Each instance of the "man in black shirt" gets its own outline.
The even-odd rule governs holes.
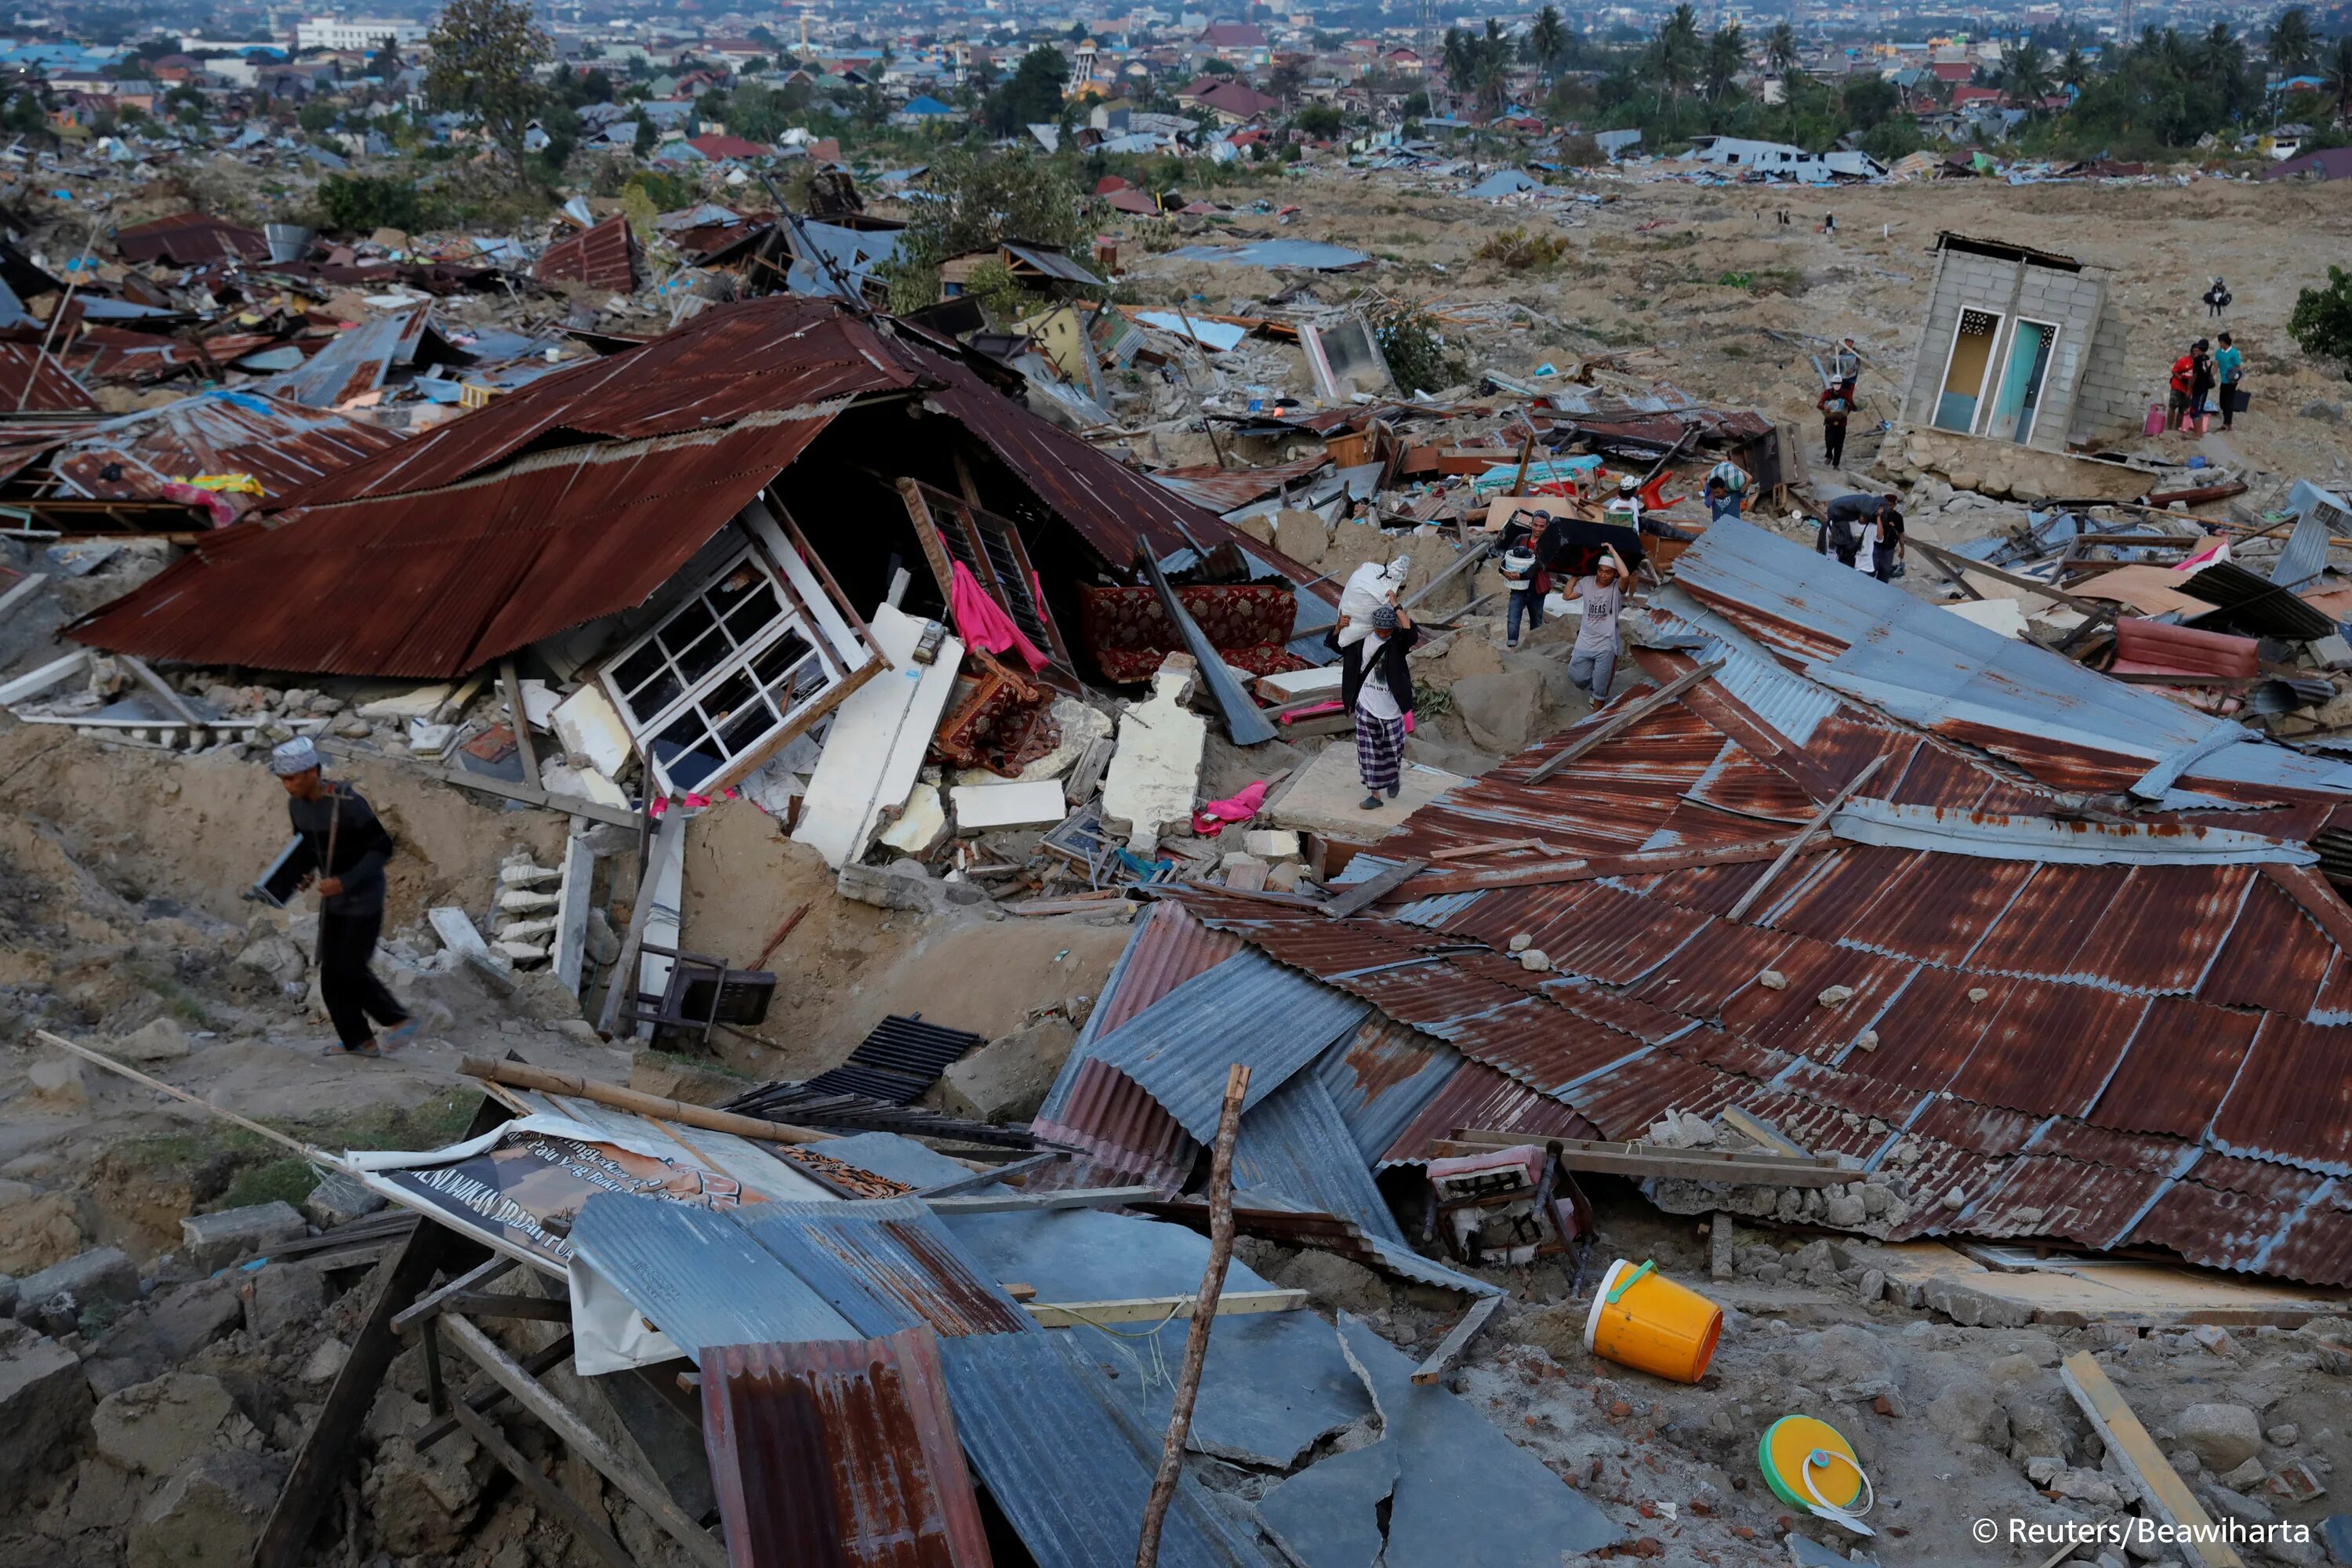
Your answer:
[[[374,1056],[404,1044],[416,1033],[416,1023],[368,968],[382,926],[385,889],[384,866],[395,847],[369,805],[350,784],[322,779],[320,756],[311,740],[298,736],[273,750],[269,764],[287,790],[290,822],[313,868],[303,885],[315,884],[321,898],[317,959],[323,998],[341,1043],[329,1053]],[[368,1021],[393,1026],[380,1045]]]

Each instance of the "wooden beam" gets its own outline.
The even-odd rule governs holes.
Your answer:
[[[1021,1304],[1041,1326],[1050,1328],[1111,1323],[1153,1322],[1189,1320],[1192,1315],[1197,1297],[1188,1294],[1130,1299],[1060,1302],[1028,1301]],[[1307,1292],[1294,1289],[1221,1292],[1215,1310],[1219,1315],[1236,1315],[1299,1310],[1307,1305]]]
[[[121,659],[155,695],[171,715],[192,729],[212,728],[211,722],[198,717],[181,695],[142,660],[133,656],[121,655]]]
[[[1421,875],[1408,890],[1413,899],[1480,889],[1541,885],[1762,861],[1773,858],[1792,842],[1792,837],[1775,837],[1745,844],[1698,848],[1639,851],[1625,855],[1562,859],[1534,865]],[[1835,839],[1817,838],[1802,847],[1801,854],[1816,853],[1835,847]]]
[[[1822,832],[1832,816],[1856,792],[1879,772],[1886,760],[1884,753],[1869,762],[1826,803],[1816,813],[1753,884],[1742,894],[1724,918],[1729,921],[1738,921],[1760,898],[1785,868]]]
[[[567,1331],[544,1348],[524,1358],[520,1363],[534,1378],[570,1358],[573,1348],[572,1335]],[[446,1414],[419,1431],[412,1441],[417,1452],[425,1452],[461,1428],[452,1414]],[[506,1389],[493,1383],[454,1403],[462,1403],[478,1414],[486,1415],[509,1400]],[[436,1342],[428,1328],[428,1344]]]
[[[555,1072],[522,1063],[467,1056],[461,1060],[461,1074],[509,1087],[581,1099],[660,1120],[765,1142],[791,1144],[816,1143],[832,1139],[833,1134],[687,1103],[567,1073]]]
[[[458,1405],[450,1412],[459,1426],[519,1482],[539,1506],[564,1523],[595,1557],[614,1568],[640,1568],[636,1562],[610,1534],[593,1520],[583,1506],[506,1441],[497,1427],[466,1405]]]
[[[425,1320],[438,1313],[449,1299],[477,1291],[518,1266],[516,1258],[496,1254],[480,1265],[424,1295],[392,1319],[392,1331],[402,1335]]]
[[[1793,1157],[1718,1152],[1705,1148],[1670,1148],[1636,1142],[1611,1142],[1571,1139],[1542,1139],[1546,1147],[1558,1143],[1563,1168],[1638,1177],[1656,1177],[1785,1186],[1820,1187],[1862,1181],[1864,1173],[1843,1168],[1831,1157]],[[1536,1142],[1525,1131],[1462,1130],[1439,1143],[1469,1152]]]
[[[585,1460],[683,1547],[689,1558],[703,1568],[730,1568],[726,1548],[679,1509],[664,1488],[625,1461],[575,1415],[467,1319],[448,1313],[436,1321],[447,1331],[451,1341],[530,1414],[553,1430],[577,1458]]]
[[[255,1568],[292,1568],[313,1560],[309,1541],[325,1507],[341,1494],[351,1452],[399,1345],[392,1321],[425,1288],[452,1250],[469,1247],[457,1234],[437,1225],[421,1225],[413,1229],[396,1255],[380,1267],[384,1278],[373,1308],[311,1427],[303,1439],[293,1466],[265,1525],[252,1560]]]
[[[5,616],[31,598],[46,586],[49,579],[46,574],[36,573],[28,574],[0,595],[0,616]]]
[[[2222,1541],[2199,1538],[2213,1534],[2213,1523],[2155,1443],[2127,1403],[2089,1351],[2066,1357],[2060,1366],[2060,1378],[2107,1448],[2116,1457],[2144,1502],[2160,1521],[2191,1534],[2192,1539],[2181,1543],[2186,1556],[2207,1568],[2243,1568],[2243,1560]]]
[[[446,1298],[438,1306],[441,1312],[464,1312],[485,1316],[570,1323],[572,1307],[568,1300],[552,1300],[530,1296],[467,1291]]]
[[[911,1194],[919,1198],[934,1199],[967,1194],[1004,1182],[1010,1178],[1061,1162],[1068,1157],[1063,1151],[1052,1150],[941,1183]]]
[[[1074,1189],[1037,1193],[1000,1192],[925,1198],[937,1214],[961,1215],[1121,1206],[1161,1197],[1164,1189],[1145,1184],[1103,1188]]]
[[[1456,560],[1421,588],[1399,603],[1399,608],[1408,611],[1430,596],[1437,588],[1464,572],[1475,567],[1491,552],[1493,545],[1492,538],[1482,538],[1464,546]]]
[[[1484,1297],[1470,1308],[1412,1375],[1413,1384],[1425,1385],[1436,1384],[1453,1360],[1459,1355],[1501,1305],[1500,1295]]]
[[[1782,1133],[1773,1124],[1738,1107],[1727,1107],[1718,1114],[1726,1123],[1768,1150],[1790,1157],[1804,1159],[1813,1158],[1811,1152]]]
[[[0,706],[12,706],[41,693],[72,677],[87,666],[91,657],[89,649],[77,649],[0,686]]]
[[[2116,607],[2075,596],[2054,584],[1978,562],[1906,535],[1905,546],[1924,552],[1933,563],[1947,564],[1964,573],[1974,572],[1997,581],[2051,599],[2090,617],[2114,622],[2119,616]]]
[[[500,662],[500,681],[509,708],[525,785],[533,789],[541,789],[541,780],[527,710],[524,704],[514,659],[509,657]]]
[[[1524,782],[1530,785],[1540,784],[1614,736],[1717,672],[1725,662],[1719,659],[1700,664],[1664,686],[1624,704],[1600,725],[1538,767]]]
[[[1428,861],[1419,858],[1412,858],[1387,868],[1366,880],[1341,888],[1321,910],[1325,916],[1335,921],[1350,917],[1375,903],[1427,867]]]
[[[638,992],[641,946],[656,901],[656,889],[671,857],[683,856],[685,824],[682,811],[666,814],[640,858],[638,880],[633,900],[631,917],[618,959],[606,976],[606,994],[598,1023],[598,1033],[612,1038],[622,1007],[634,1000]],[[632,1021],[630,1035],[634,1038],[635,1024]]]

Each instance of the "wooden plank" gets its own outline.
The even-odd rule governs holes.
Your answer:
[[[1563,859],[1538,865],[1422,874],[1408,890],[1412,898],[1480,889],[1539,885],[1762,861],[1780,854],[1793,839],[1777,837],[1743,844],[1696,849],[1666,849],[1618,856]],[[1833,847],[1838,840],[1818,837],[1801,847],[1800,854],[1813,854]]]
[[[47,574],[29,574],[0,595],[0,616],[5,616],[30,599],[47,584],[49,580]]]
[[[467,1246],[457,1234],[436,1225],[419,1225],[409,1235],[398,1254],[381,1268],[385,1276],[373,1308],[311,1427],[303,1439],[293,1466],[265,1525],[252,1560],[256,1568],[295,1568],[312,1560],[308,1542],[324,1508],[342,1492],[350,1454],[393,1358],[401,1349],[391,1322],[425,1289],[451,1251]],[[476,1131],[486,1131],[484,1115],[477,1115]]]
[[[656,890],[667,864],[683,856],[685,820],[682,810],[667,813],[654,834],[651,847],[643,857],[630,921],[620,954],[607,979],[606,995],[598,1024],[598,1033],[613,1037],[622,1005],[634,1002],[638,984],[639,952],[656,904]],[[629,1034],[633,1038],[636,1028],[633,1021]]]
[[[541,789],[541,781],[527,710],[524,704],[514,659],[509,657],[500,664],[500,681],[510,716],[525,784],[531,789]]]
[[[534,1378],[570,1358],[573,1348],[573,1338],[568,1331],[543,1349],[524,1358],[520,1363]],[[460,1429],[453,1414],[446,1414],[419,1431],[414,1439],[414,1447],[421,1454]],[[509,1395],[504,1388],[493,1383],[469,1394],[463,1401],[470,1410],[486,1415],[507,1402]]]
[[[87,649],[79,649],[63,656],[0,686],[0,706],[12,706],[44,692],[75,675],[87,666],[91,656]]]
[[[1557,1142],[1563,1168],[1635,1176],[1650,1176],[1788,1186],[1818,1187],[1860,1181],[1864,1173],[1842,1168],[1833,1158],[1803,1158],[1719,1152],[1702,1148],[1669,1149],[1638,1142],[1549,1139],[1541,1141],[1547,1149]],[[1462,1152],[1478,1152],[1537,1142],[1522,1131],[1460,1130],[1449,1140],[1439,1141]]]
[[[459,1070],[464,1075],[515,1088],[580,1099],[655,1119],[765,1142],[792,1144],[821,1143],[837,1135],[684,1102],[575,1075],[544,1069],[523,1063],[468,1056],[462,1058]]]
[[[1333,920],[1344,919],[1361,911],[1400,887],[1405,881],[1426,868],[1427,859],[1412,858],[1382,869],[1369,879],[1336,889],[1334,897],[1323,908],[1324,916]]]
[[[1434,851],[1427,858],[1433,862],[1436,862],[1524,848],[1538,848],[1549,851],[1549,846],[1540,838],[1526,837],[1515,839],[1494,840]]]
[[[1103,1188],[1074,1189],[1038,1193],[1005,1192],[942,1196],[924,1200],[940,1214],[961,1215],[1119,1206],[1159,1198],[1164,1190],[1145,1184]]]
[[[441,1312],[467,1312],[486,1316],[570,1323],[572,1309],[569,1300],[551,1300],[532,1296],[466,1291],[446,1298],[440,1304]]]
[[[538,1505],[562,1521],[600,1560],[614,1568],[640,1568],[635,1559],[587,1513],[584,1508],[511,1446],[490,1422],[461,1404],[451,1411],[457,1424],[520,1483]]]
[[[1867,763],[1820,809],[1752,885],[1745,891],[1724,918],[1729,921],[1738,921],[1759,900],[1786,867],[1823,830],[1835,812],[1881,770],[1886,756],[1883,753]]]
[[[2116,607],[2075,596],[2052,584],[2013,573],[1965,557],[1907,535],[1905,548],[1923,552],[1932,563],[1966,572],[1979,574],[2000,583],[2054,600],[2089,617],[2111,622],[2119,617]]]
[[[1727,1107],[1719,1114],[1724,1122],[1758,1143],[1780,1154],[1801,1159],[1814,1159],[1812,1152],[1788,1137],[1770,1122],[1737,1107]]]
[[[1537,768],[1525,781],[1529,785],[1540,784],[1617,734],[1717,672],[1725,662],[1718,659],[1700,664],[1662,688],[1628,702],[1597,727]]]
[[[1470,1308],[1412,1375],[1411,1381],[1416,1384],[1425,1385],[1436,1384],[1453,1360],[1458,1356],[1500,1306],[1502,1297],[1487,1296],[1480,1300]]]
[[[2199,1538],[2213,1531],[2213,1523],[2090,1352],[2083,1351],[2068,1357],[2060,1366],[2060,1378],[2109,1451],[2116,1455],[2147,1508],[2164,1522],[2189,1532],[2192,1538],[2179,1544],[2190,1559],[2210,1568],[2243,1568],[2243,1560],[2222,1541]]]
[[[552,1429],[577,1457],[584,1460],[646,1513],[703,1568],[729,1568],[729,1557],[722,1544],[684,1514],[664,1488],[622,1459],[572,1412],[551,1394],[478,1328],[463,1317],[446,1313],[437,1321],[447,1331],[451,1341],[530,1414]]]
[[[153,693],[173,717],[192,729],[210,728],[209,722],[198,717],[177,690],[173,688],[142,660],[133,656],[122,655],[119,658]]]
[[[1041,1326],[1050,1328],[1122,1323],[1185,1321],[1192,1319],[1197,1297],[1189,1295],[1067,1302],[1026,1301],[1021,1304]],[[1216,1306],[1216,1315],[1236,1315],[1299,1310],[1307,1304],[1307,1291],[1296,1289],[1222,1292]]]
[[[610,806],[577,796],[555,795],[530,785],[472,772],[456,766],[426,767],[423,770],[446,783],[530,805],[583,816],[597,822],[635,828],[640,823],[642,814]],[[342,748],[331,748],[343,756],[383,760],[389,754]]]
[[[576,995],[580,990],[585,957],[585,942],[595,861],[586,837],[586,819],[575,816],[565,842],[555,917],[558,922],[552,950],[551,969],[567,990]]]
[[[1068,1157],[1063,1151],[1052,1150],[950,1180],[919,1191],[912,1195],[929,1200],[969,1194],[1003,1182],[1015,1175],[1026,1173],[1061,1162]]]
[[[465,1273],[420,1297],[392,1319],[391,1327],[395,1334],[404,1334],[424,1320],[437,1314],[450,1298],[477,1291],[516,1267],[517,1259],[501,1255],[493,1257]]]

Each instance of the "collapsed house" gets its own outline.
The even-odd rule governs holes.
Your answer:
[[[1689,1122],[1755,1125],[1842,1173],[1829,1184],[1653,1177],[1648,1195],[1671,1211],[1773,1216],[1896,1240],[1941,1236],[2163,1250],[2203,1265],[2325,1285],[2352,1284],[2352,1110],[2339,1066],[2352,1045],[2352,920],[2336,890],[2352,767],[2297,752],[1990,632],[1738,521],[1718,523],[1679,561],[1638,658],[1658,688],[1550,738],[1416,812],[1403,832],[1358,854],[1333,885],[1377,895],[1364,912],[1196,888],[1140,929],[1034,1130],[1087,1152],[1091,1180],[1181,1184],[1198,1153],[1200,1088],[1177,1041],[1205,1034],[1255,1070],[1241,1142],[1262,1183],[1287,1203],[1397,1240],[1391,1202],[1415,1198],[1412,1172],[1466,1149],[1577,1139],[1676,1144]]]

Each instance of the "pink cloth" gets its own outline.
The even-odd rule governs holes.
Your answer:
[[[1232,797],[1205,804],[1193,816],[1193,832],[1202,837],[1216,837],[1226,825],[1246,822],[1255,816],[1261,806],[1268,786],[1264,780],[1247,785]]]
[[[963,562],[951,563],[950,611],[959,634],[967,645],[992,654],[1013,647],[1033,672],[1043,668],[1050,660],[1029,641],[1006,612],[985,592]]]

